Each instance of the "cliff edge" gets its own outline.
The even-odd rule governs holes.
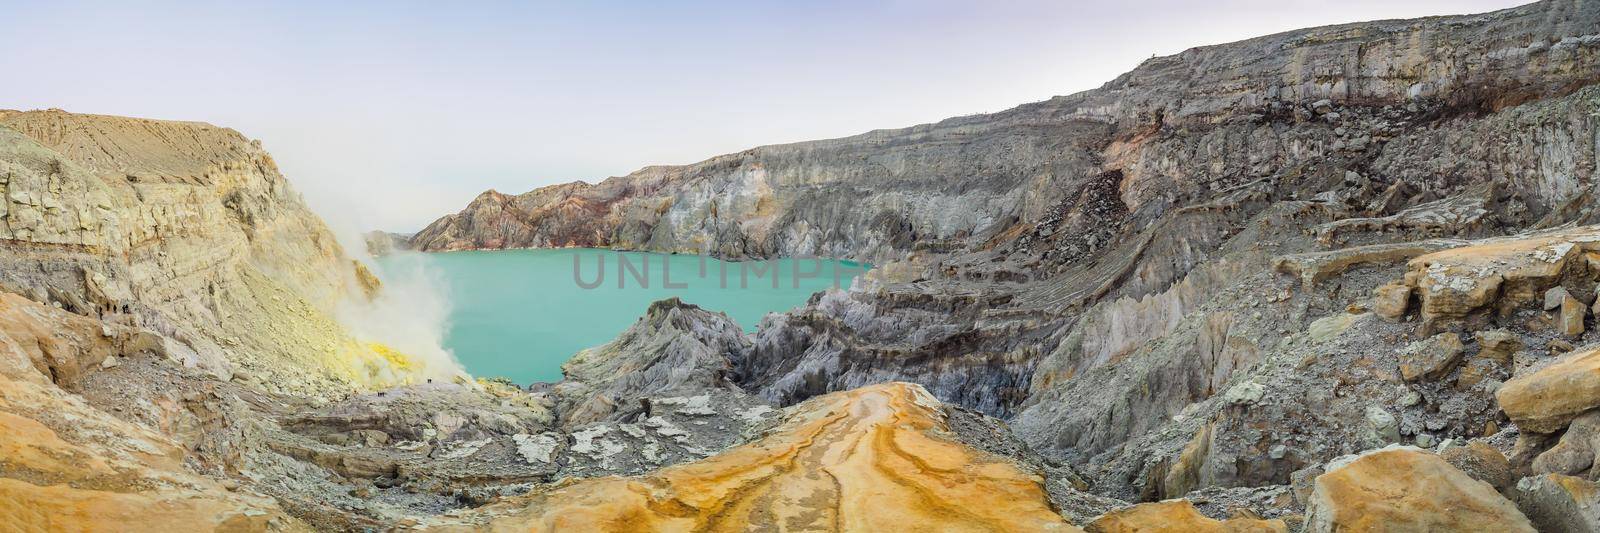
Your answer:
[[[456,368],[420,368],[423,361],[395,359],[392,352],[368,346],[382,339],[355,339],[332,316],[341,301],[367,298],[376,288],[364,267],[347,256],[322,221],[311,212],[280,173],[270,155],[238,132],[205,124],[79,114],[50,110],[11,113],[0,118],[0,287],[85,316],[151,330],[161,336],[162,348],[169,356],[227,379],[240,370],[268,386],[298,393],[334,392],[454,376]]]

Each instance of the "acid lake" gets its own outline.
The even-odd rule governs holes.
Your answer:
[[[384,271],[420,268],[446,289],[450,309],[443,342],[473,376],[505,377],[524,385],[538,381],[552,382],[561,379],[560,365],[580,350],[607,343],[641,317],[651,302],[671,297],[729,315],[747,331],[753,331],[765,314],[788,310],[804,303],[813,293],[837,286],[844,288],[868,267],[855,262],[819,259],[781,259],[766,261],[726,262],[700,256],[615,251],[598,249],[543,249],[392,255],[377,261]]]

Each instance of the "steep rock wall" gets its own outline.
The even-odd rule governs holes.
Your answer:
[[[1492,112],[1533,100],[1565,95],[1600,78],[1600,8],[1586,2],[1549,1],[1487,14],[1351,24],[1294,31],[1155,58],[1100,88],[996,113],[832,140],[760,147],[686,166],[652,167],[592,185],[579,182],[547,187],[517,196],[487,191],[460,213],[443,217],[413,237],[414,246],[427,251],[570,246],[608,246],[661,251],[707,252],[733,258],[810,254],[882,261],[919,249],[941,250],[975,245],[1006,234],[1019,221],[1032,225],[1048,219],[1051,209],[1104,171],[1117,170],[1120,202],[1129,210],[1158,209],[1328,155],[1367,150],[1392,136],[1390,131],[1430,117]],[[1332,107],[1408,107],[1404,118],[1328,115]],[[1545,207],[1575,189],[1565,181],[1534,188]],[[1575,169],[1574,160],[1549,153],[1556,168]],[[1285,119],[1326,126],[1283,129]]]
[[[261,147],[234,131],[205,124],[73,114],[54,110],[12,113],[0,118],[0,252],[0,286],[76,313],[157,331],[169,356],[227,379],[241,369],[266,385],[300,392],[329,391],[454,375],[453,368],[429,368],[352,338],[332,317],[340,301],[366,298],[376,288],[362,267],[347,257],[327,228],[302,202]]]

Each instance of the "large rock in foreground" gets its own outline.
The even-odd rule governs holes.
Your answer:
[[[1512,379],[1497,390],[1496,396],[1501,408],[1522,430],[1540,433],[1551,433],[1561,429],[1579,415],[1600,405],[1600,348],[1593,348],[1564,355],[1557,361],[1531,374]]]
[[[1396,531],[1464,532],[1495,531],[1502,532],[1535,531],[1525,516],[1489,484],[1472,478],[1430,452],[1408,447],[1392,447],[1366,453],[1330,464],[1328,472],[1316,478],[1313,491],[1307,506],[1306,532],[1385,532]]]
[[[1288,525],[1281,519],[1267,520],[1244,518],[1233,518],[1225,520],[1216,520],[1203,515],[1188,500],[1169,500],[1160,502],[1141,504],[1105,514],[1085,527],[1089,533],[1287,533]]]
[[[758,525],[786,524],[791,530],[902,531],[930,528],[942,531],[1078,531],[1051,508],[1041,477],[1024,471],[1016,464],[952,441],[942,405],[919,385],[891,383],[823,396],[792,407],[783,423],[759,440],[700,461],[633,478],[609,477],[572,482],[442,520],[434,525],[446,530],[481,528],[526,531],[743,531]]]

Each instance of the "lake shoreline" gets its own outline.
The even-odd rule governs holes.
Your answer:
[[[580,351],[605,344],[635,322],[653,302],[673,298],[728,315],[747,333],[752,333],[765,314],[787,311],[805,303],[814,293],[831,289],[847,290],[854,278],[871,267],[854,261],[814,258],[767,259],[755,261],[723,261],[710,256],[573,247],[410,253],[381,257],[377,261],[379,269],[418,268],[431,271],[444,286],[450,305],[444,344],[472,375],[488,378],[504,378],[521,385],[562,380],[561,365]]]

